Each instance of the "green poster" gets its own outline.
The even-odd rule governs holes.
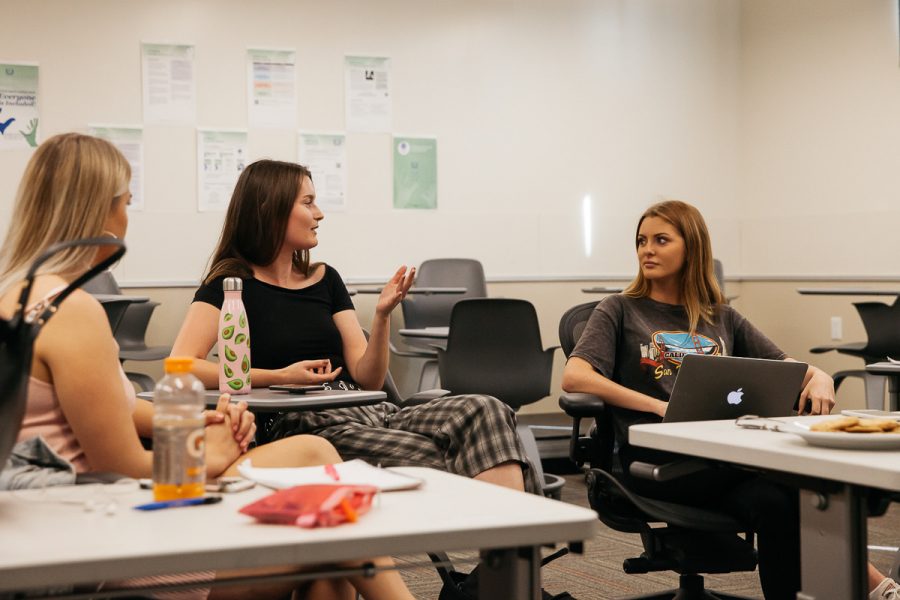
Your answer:
[[[397,209],[437,209],[437,140],[432,138],[393,137],[393,168],[394,172],[393,197],[393,206]]]
[[[38,75],[39,69],[37,65],[0,64],[0,149],[9,149],[35,147],[38,145],[38,125],[39,121],[38,102]]]

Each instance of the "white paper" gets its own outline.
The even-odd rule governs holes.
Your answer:
[[[39,68],[37,64],[8,63],[0,62],[0,150],[35,148],[39,143],[38,129],[39,123],[38,87],[39,75]]]
[[[298,138],[298,161],[308,167],[311,171],[316,192],[316,202],[325,213],[346,211],[347,168],[346,151],[346,136],[342,134],[335,134],[300,132]]]
[[[196,119],[196,99],[194,58],[195,50],[193,45],[159,44],[142,43],[142,74],[144,123],[193,124]]]
[[[237,466],[239,473],[245,478],[274,489],[283,489],[298,485],[323,484],[370,485],[382,491],[414,489],[422,486],[422,480],[386,469],[377,468],[359,459],[333,465],[339,477],[337,481],[329,474],[323,466],[288,468],[254,468],[249,458]]]
[[[131,169],[131,176],[130,189],[132,196],[131,203],[128,208],[129,212],[139,212],[144,210],[143,130],[141,126],[89,125],[90,134],[108,141],[117,147],[129,162]]]
[[[346,129],[355,132],[390,132],[392,128],[392,103],[390,86],[391,72],[391,59],[384,57],[345,56],[345,113]]]
[[[246,165],[247,149],[247,135],[246,131],[222,130],[198,130],[197,139],[198,167],[198,210],[202,212],[223,210],[227,208],[238,177]]]
[[[295,51],[291,50],[276,50],[248,49],[247,54],[247,85],[248,121],[251,127],[271,128],[278,127],[295,128],[297,123],[296,67]]]

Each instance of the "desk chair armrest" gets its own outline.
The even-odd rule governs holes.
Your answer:
[[[450,390],[439,389],[434,389],[421,391],[414,394],[402,402],[402,406],[416,406],[427,403],[432,400],[447,396],[451,394]]]
[[[606,413],[606,406],[604,401],[596,395],[585,393],[563,393],[559,398],[559,405],[569,416],[577,418],[594,418],[602,415]]]
[[[597,461],[598,457],[598,452],[602,454],[602,449],[608,449],[611,456],[612,446],[612,434],[608,420],[605,402],[597,396],[585,393],[563,393],[559,399],[559,405],[568,415],[574,418],[569,447],[569,456],[579,466]],[[603,423],[599,440],[594,436],[584,436],[580,434],[582,417],[594,419],[596,424]],[[610,466],[607,460],[601,460],[600,464],[606,467]]]
[[[661,482],[668,481],[675,479],[711,468],[711,463],[702,459],[686,459],[660,465],[636,461],[631,463],[630,468],[631,475],[644,479],[652,480]]]

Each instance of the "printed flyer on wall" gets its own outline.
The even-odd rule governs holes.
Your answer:
[[[347,165],[346,154],[346,136],[342,134],[332,134],[300,132],[298,140],[298,161],[309,168],[316,186],[316,202],[325,213],[346,210]]]
[[[128,208],[128,212],[139,212],[144,210],[143,167],[143,128],[138,126],[90,125],[89,130],[90,134],[108,141],[117,147],[129,162],[131,170],[130,190],[132,195],[131,202]]]
[[[295,128],[297,123],[297,108],[295,52],[291,50],[277,50],[249,49],[247,53],[248,111],[248,120],[250,127],[278,128],[276,127]]]
[[[394,136],[393,141],[393,172],[394,176],[393,191],[393,207],[399,209],[435,209],[437,205],[437,142],[435,138],[416,138]]]
[[[195,48],[191,45],[141,43],[144,123],[175,124],[193,124],[196,119],[196,101],[194,60]]]
[[[0,63],[0,150],[28,148],[36,147],[39,142],[38,134],[39,120],[38,90],[39,68],[37,64],[18,64]]]
[[[246,131],[228,130],[198,130],[197,136],[198,168],[198,211],[207,211],[226,210],[238,178],[247,163],[247,135]]]
[[[390,132],[392,128],[392,103],[390,86],[391,74],[391,59],[382,57],[345,56],[345,127],[350,132]]]

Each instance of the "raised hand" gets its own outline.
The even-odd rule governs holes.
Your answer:
[[[388,316],[393,310],[406,296],[408,291],[412,285],[414,280],[416,271],[414,267],[407,272],[407,268],[405,265],[400,267],[388,283],[383,288],[378,300],[376,307],[376,314],[382,316]]]

